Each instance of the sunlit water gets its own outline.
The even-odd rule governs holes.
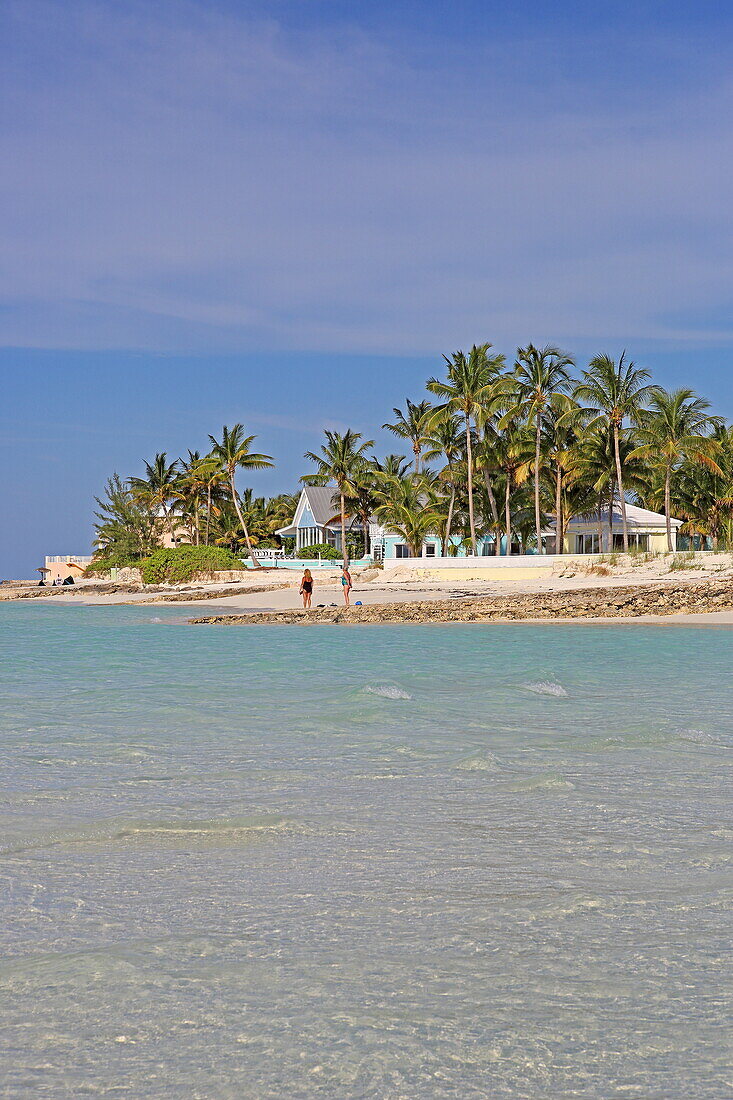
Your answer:
[[[0,608],[0,795],[0,1028],[2,1097],[242,1098],[347,1097],[730,1098],[731,786],[733,630],[669,627],[528,626],[339,628],[220,628],[183,625],[180,609],[5,605]]]

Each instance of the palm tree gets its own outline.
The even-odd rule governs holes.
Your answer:
[[[430,494],[426,490],[430,480],[414,473],[400,479],[392,479],[377,492],[379,501],[375,510],[377,517],[391,530],[402,536],[407,544],[412,556],[420,557],[426,536],[436,531],[440,523],[440,516],[430,500]]]
[[[716,451],[717,471],[712,471],[708,466],[684,459],[675,473],[675,497],[677,514],[686,520],[685,529],[693,533],[710,534],[717,549],[723,544],[727,549],[733,548],[733,427],[717,423],[711,432]]]
[[[607,424],[595,422],[584,430],[569,448],[564,459],[565,481],[567,485],[572,485],[575,491],[573,495],[577,498],[582,496],[582,488],[590,489],[595,497],[598,520],[599,549],[603,549],[604,544],[602,510],[607,504],[608,522],[608,549],[612,552],[614,541],[613,523],[614,517],[614,503],[617,498],[616,472],[613,435]],[[630,458],[637,443],[628,429],[622,429],[619,434],[619,449],[624,475],[624,484],[640,495],[645,491],[647,470],[640,458]]]
[[[517,405],[512,395],[507,395],[508,410],[501,420],[501,430],[497,432],[493,449],[493,459],[504,477],[504,531],[506,546],[505,554],[511,555],[512,539],[512,494],[515,489],[524,485],[532,469],[532,457],[534,446],[531,433],[523,419],[517,413]]]
[[[377,480],[373,464],[370,460],[365,460],[356,466],[350,485],[350,490],[345,493],[344,501],[346,513],[357,517],[361,524],[363,537],[363,552],[365,556],[370,553],[369,522],[375,503],[375,495]]]
[[[217,507],[213,514],[212,530],[215,545],[228,547],[234,554],[241,554],[242,548],[246,544],[241,523],[231,499],[227,498],[222,501],[221,506]]]
[[[498,556],[501,552],[501,521],[493,481],[493,475],[500,465],[499,458],[501,449],[502,423],[502,415],[506,410],[508,396],[516,392],[513,376],[509,377],[496,369],[484,392],[476,418],[479,443],[477,453],[477,466],[482,473],[495,536],[494,552]]]
[[[682,388],[669,393],[661,388],[651,394],[649,410],[640,417],[637,433],[641,444],[631,453],[633,457],[640,457],[662,467],[664,479],[664,505],[668,552],[673,552],[671,520],[671,482],[673,471],[683,460],[705,466],[714,473],[723,474],[713,457],[717,450],[716,442],[708,433],[721,422],[708,414],[709,402],[699,397],[690,388]]]
[[[481,403],[491,382],[499,372],[504,362],[504,357],[500,355],[489,356],[490,342],[480,345],[474,345],[468,355],[461,351],[455,352],[451,358],[443,356],[448,368],[446,382],[431,377],[427,384],[427,390],[445,399],[444,404],[440,408],[459,414],[463,421],[466,443],[467,479],[470,530],[472,554],[476,556],[477,550],[473,490],[474,463],[473,458],[472,425],[481,408]]]
[[[301,479],[305,484],[322,485],[335,482],[340,503],[342,554],[344,566],[348,564],[348,553],[346,543],[346,494],[354,491],[355,480],[365,461],[365,451],[374,446],[374,440],[369,440],[359,444],[362,435],[349,429],[343,434],[325,430],[326,443],[321,446],[320,453],[306,452],[304,457],[317,464],[316,474],[308,475]]]
[[[279,494],[266,500],[263,518],[263,528],[265,537],[276,542],[278,545],[282,545],[282,540],[276,532],[289,524],[296,510],[298,501],[298,495],[288,494]]]
[[[392,454],[388,454],[382,461],[373,456],[370,461],[374,472],[374,475],[377,480],[394,477],[400,478],[405,477],[410,468],[410,462],[402,455]]]
[[[200,460],[195,471],[202,483],[206,493],[206,503],[204,544],[209,546],[209,541],[212,511],[221,500],[223,483],[226,479],[227,473],[220,460],[215,454],[209,454]]]
[[[172,506],[176,498],[179,485],[180,470],[178,460],[168,463],[166,451],[155,455],[152,463],[145,462],[146,476],[142,478],[130,478],[129,485],[135,500],[146,501],[158,509],[164,520],[164,524],[172,535]]]
[[[576,386],[574,394],[577,401],[588,403],[587,413],[595,414],[590,424],[601,423],[607,425],[613,440],[616,479],[622,518],[624,552],[628,553],[629,543],[623,473],[620,449],[620,431],[625,420],[635,421],[656,390],[655,386],[646,383],[650,376],[647,370],[637,367],[633,361],[625,362],[625,351],[617,363],[607,355],[598,355],[591,360],[581,382]]]
[[[564,535],[565,527],[563,513],[563,505],[565,480],[573,461],[573,449],[584,427],[584,412],[573,399],[561,395],[553,399],[554,415],[552,427],[552,437],[549,443],[548,454],[554,468],[555,522],[555,554],[564,553]]]
[[[569,369],[574,365],[572,359],[554,346],[546,346],[540,350],[530,343],[526,348],[518,348],[514,375],[517,392],[517,409],[526,419],[528,425],[534,428],[535,438],[534,485],[535,526],[538,554],[543,552],[541,533],[542,523],[540,503],[541,455],[543,432],[551,436],[554,421],[563,405],[570,383]]]
[[[450,498],[445,523],[442,529],[442,556],[446,556],[450,542],[456,494],[456,465],[462,454],[463,442],[459,416],[443,409],[440,414],[432,418],[430,430],[425,442],[428,448],[425,453],[426,462],[443,455],[447,465],[440,475],[450,487]]]
[[[256,569],[261,567],[253,554],[251,541],[236,491],[235,476],[237,468],[248,469],[261,469],[274,466],[270,456],[263,454],[251,452],[250,448],[255,436],[245,436],[243,424],[237,423],[231,429],[223,425],[221,441],[209,435],[212,446],[211,454],[226,469],[232,501],[244,534],[249,556]]]
[[[410,440],[414,456],[415,472],[420,474],[421,453],[428,436],[430,418],[433,410],[430,402],[426,400],[414,404],[408,397],[406,404],[406,413],[397,408],[393,409],[396,419],[394,423],[386,423],[381,426],[389,430],[399,437]]]
[[[175,495],[180,502],[184,513],[190,517],[191,523],[191,531],[196,545],[200,545],[201,507],[201,501],[207,485],[206,470],[207,459],[202,459],[199,452],[188,450],[188,460],[180,459],[181,473]]]

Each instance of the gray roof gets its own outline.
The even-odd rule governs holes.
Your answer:
[[[337,492],[333,486],[306,486],[303,491],[306,495],[307,501],[317,526],[324,526],[338,514],[340,509],[338,501],[334,504],[334,497]]]
[[[627,522],[629,527],[656,528],[665,528],[666,520],[664,515],[640,507],[627,502],[626,506]],[[598,522],[598,516],[596,512],[581,516],[577,516],[570,520],[569,526]],[[614,526],[621,527],[622,519],[620,502],[616,500],[613,507],[613,518]],[[601,510],[601,522],[607,525],[609,518],[607,506]],[[678,527],[682,525],[682,521],[671,517],[671,527]]]

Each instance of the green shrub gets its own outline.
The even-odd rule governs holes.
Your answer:
[[[111,569],[133,567],[139,567],[141,558],[134,556],[114,548],[110,548],[101,553],[95,555],[85,571],[84,577],[96,577],[109,573]]]
[[[320,553],[321,558],[334,561],[342,559],[342,552],[329,544],[320,543],[304,547],[298,552],[298,559],[313,560],[318,559]]]
[[[244,568],[242,561],[228,548],[211,546],[198,546],[185,545],[167,549],[159,549],[139,563],[143,583],[165,583],[178,584],[198,578],[210,577],[215,571],[240,570]]]

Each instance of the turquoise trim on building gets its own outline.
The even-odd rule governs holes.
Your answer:
[[[389,532],[384,534],[384,557],[388,559],[411,556],[404,539],[400,535]],[[442,546],[439,536],[428,535],[424,541],[420,557],[440,557]],[[477,550],[479,556],[487,556],[494,553],[494,541],[492,536],[482,536],[477,539]],[[459,539],[455,536],[450,539],[451,547],[455,548],[455,557],[468,557],[468,552],[465,547],[459,545]]]

